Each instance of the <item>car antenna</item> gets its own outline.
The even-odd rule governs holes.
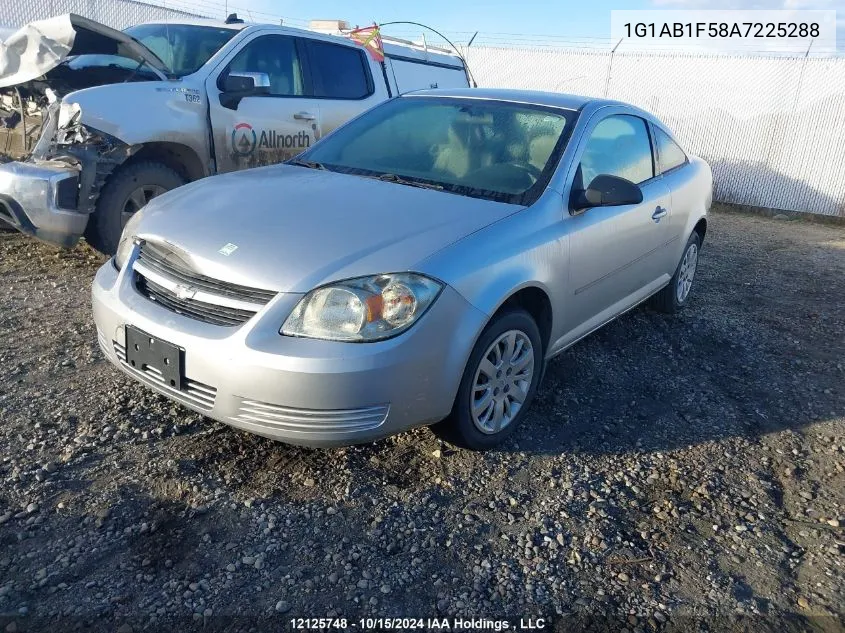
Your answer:
[[[467,64],[466,60],[455,45],[441,33],[435,29],[422,23],[407,21],[394,21],[378,24],[379,28],[392,25],[411,25],[420,27],[431,31],[447,42],[452,48],[462,62],[468,79],[473,87],[478,88],[477,83]]]
[[[225,23],[228,24],[240,24],[244,23],[244,20],[238,17],[237,13],[232,13],[227,16]]]

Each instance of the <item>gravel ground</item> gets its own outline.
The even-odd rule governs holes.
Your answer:
[[[366,446],[329,450],[295,448],[230,429],[175,405],[118,374],[98,351],[89,309],[89,283],[103,259],[85,246],[61,253],[14,233],[0,233],[0,631],[56,630],[159,631],[176,629],[283,630],[294,616],[395,617],[545,617],[547,629],[680,630],[843,630],[845,583],[845,228],[719,212],[713,214],[691,306],[676,318],[637,308],[552,361],[534,409],[508,446],[485,454],[454,450],[425,428]]]

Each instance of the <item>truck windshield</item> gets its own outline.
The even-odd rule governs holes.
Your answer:
[[[191,74],[200,68],[238,32],[237,30],[210,26],[167,24],[146,24],[127,28],[125,32],[139,41],[156,54],[168,67],[174,76],[181,77]]]
[[[291,162],[307,167],[313,165],[329,170],[377,178],[407,185],[428,186],[458,194],[516,204],[531,204],[543,191],[557,164],[576,113],[569,110],[501,101],[444,97],[403,97],[386,102],[339,129]]]

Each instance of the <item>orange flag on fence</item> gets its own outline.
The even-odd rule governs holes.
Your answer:
[[[370,27],[358,28],[353,30],[349,33],[349,37],[354,41],[362,45],[377,62],[384,62],[384,51],[382,39],[378,25],[375,24]]]

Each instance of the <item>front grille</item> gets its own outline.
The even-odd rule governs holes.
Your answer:
[[[276,295],[275,291],[244,286],[214,279],[193,271],[188,263],[176,253],[162,246],[146,242],[141,245],[138,258],[135,263],[136,287],[141,294],[169,310],[188,317],[211,324],[230,327],[240,325],[252,317]]]
[[[214,279],[197,273],[175,253],[155,244],[144,242],[140,249],[138,260],[151,269],[169,278],[178,283],[185,284],[211,294],[256,304],[264,305],[276,296],[277,292],[270,290],[259,289],[235,284]]]
[[[137,287],[140,293],[152,301],[172,311],[197,320],[221,326],[236,326],[247,321],[254,315],[256,311],[251,311],[215,305],[191,299],[181,299],[169,290],[146,278],[142,274],[138,274]]]
[[[127,364],[125,346],[113,340],[113,346],[116,356],[124,368],[150,386],[159,389],[175,399],[204,411],[209,411],[213,409],[216,397],[217,389],[203,383],[186,378],[184,379],[185,388],[181,390],[175,389],[165,382],[159,371],[149,367],[140,370]],[[104,341],[100,333],[100,343],[104,346]]]

